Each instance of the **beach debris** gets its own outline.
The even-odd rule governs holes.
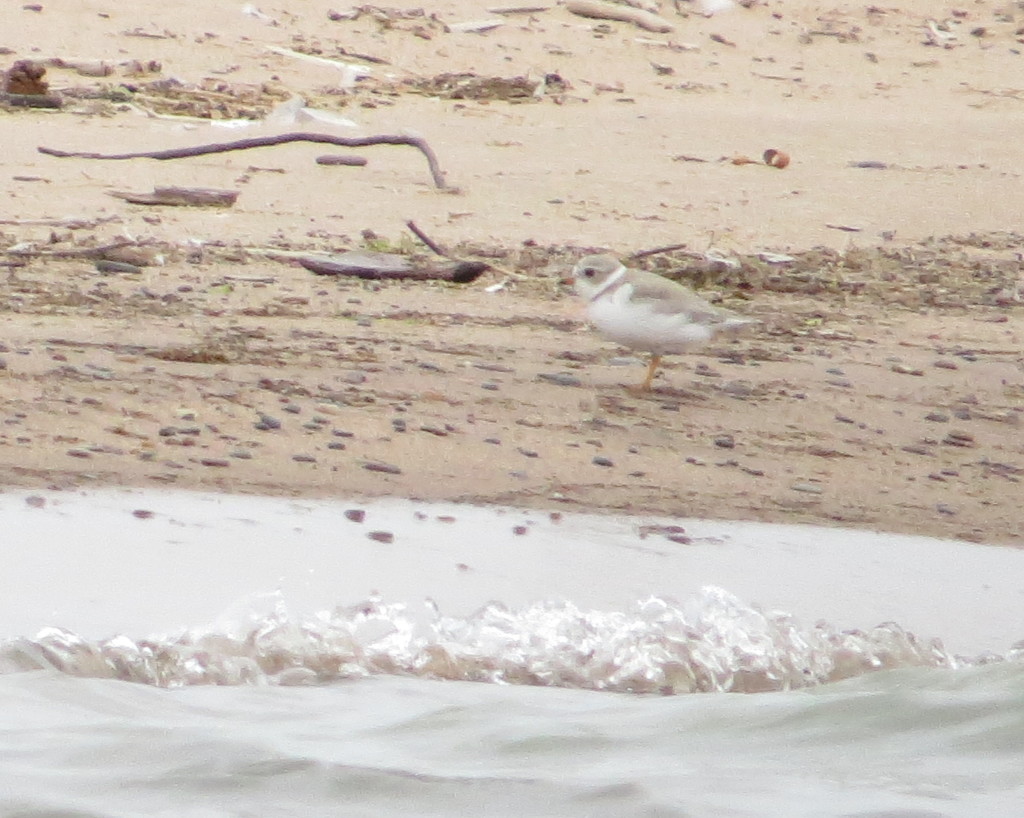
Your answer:
[[[340,73],[340,81],[336,89],[348,92],[353,90],[357,82],[371,73],[371,69],[364,65],[312,55],[284,47],[269,45],[265,49],[279,55],[301,60],[318,65],[334,69]]]
[[[172,187],[155,187],[152,193],[136,193],[121,191],[108,191],[109,195],[119,198],[134,204],[150,205],[206,207],[216,207],[227,208],[233,206],[239,195],[240,191],[208,188]]]
[[[788,154],[773,148],[769,148],[763,152],[763,159],[766,165],[780,169],[787,167],[790,163],[790,158]]]
[[[55,109],[62,107],[62,98],[49,92],[48,82],[45,78],[46,68],[41,62],[29,60],[18,60],[0,76],[0,101],[11,106]]]
[[[296,258],[301,265],[315,274],[348,276],[370,280],[407,280],[426,281],[430,280],[447,281],[460,284],[472,282],[488,269],[489,265],[484,262],[449,260],[439,264],[419,263],[397,254],[367,251],[348,251],[340,254],[305,254]]]
[[[450,24],[447,27],[450,32],[457,33],[484,33],[500,27],[505,24],[503,20],[492,20],[472,21]]]
[[[951,32],[947,24],[942,24],[933,19],[928,19],[925,23],[925,45],[936,46],[947,48],[952,48],[956,43],[957,39],[957,35]]]
[[[316,157],[316,163],[320,165],[335,166],[358,166],[356,167],[366,166],[368,162],[367,158],[351,155],[335,155],[323,155]]]
[[[279,26],[279,21],[271,16],[266,14],[253,4],[249,3],[244,5],[241,10],[242,14],[252,18],[266,25],[273,26]]]
[[[673,31],[674,27],[669,21],[655,13],[642,9],[627,6],[619,5],[601,0],[567,0],[565,7],[569,12],[581,17],[630,23],[645,30],[658,33],[667,33]]]
[[[502,15],[531,14],[536,14],[545,12],[549,10],[551,6],[508,6],[504,7],[491,7],[486,9],[487,13]]]
[[[300,141],[337,145],[345,147],[364,147],[378,144],[411,146],[417,148],[426,158],[435,186],[440,189],[447,189],[443,174],[433,151],[422,137],[407,135],[383,135],[349,138],[314,132],[300,132],[254,137],[229,142],[204,144],[195,146],[162,150],[109,154],[85,151],[69,151],[41,146],[37,148],[38,152],[60,158],[80,158],[104,160],[124,160],[142,158],[165,160],[199,156],[215,153],[264,147]]]
[[[488,77],[469,72],[444,73],[431,77],[404,80],[399,88],[433,97],[455,100],[495,100],[511,102],[541,99],[547,95],[561,95],[571,88],[570,84],[557,73],[544,74],[539,80],[527,76],[505,77]]]
[[[4,84],[3,89],[5,93],[17,95],[48,95],[49,86],[45,77],[46,69],[41,63],[30,60],[17,60],[3,75]]]

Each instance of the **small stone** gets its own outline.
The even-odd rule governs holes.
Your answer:
[[[923,376],[924,372],[922,369],[910,366],[900,363],[890,365],[890,370],[898,374],[905,374],[915,376]]]
[[[937,512],[949,516],[954,516],[958,513],[953,507],[944,503],[940,503],[935,506]]]
[[[402,418],[394,418],[391,422],[392,427],[396,432],[403,433],[407,431],[407,421]]]
[[[262,431],[269,430],[275,430],[280,429],[282,424],[280,420],[264,413],[259,413],[259,419],[255,426],[258,429]]]
[[[528,458],[538,458],[539,454],[538,452],[521,447],[517,447],[517,451],[524,456]]]
[[[229,456],[235,459],[245,460],[249,460],[253,458],[253,455],[251,451],[247,449],[236,449],[229,453]]]
[[[367,534],[368,539],[387,544],[390,544],[394,542],[394,533],[387,531],[372,531]]]
[[[514,535],[519,536],[525,535],[528,531],[528,527],[524,525],[515,525],[512,530]]]
[[[813,484],[805,483],[797,483],[790,486],[791,490],[803,493],[813,494],[817,494],[819,495],[823,493],[822,487]]]
[[[922,456],[932,456],[933,453],[927,446],[919,444],[913,444],[901,447],[901,451]]]
[[[924,419],[931,422],[944,423],[949,422],[950,418],[949,415],[939,412],[933,411],[925,415]]]
[[[177,428],[172,426],[167,426],[159,428],[158,435],[162,437],[170,437],[176,435],[178,432]]]
[[[975,441],[972,435],[961,430],[951,430],[942,441],[944,444],[958,447],[969,448],[976,446]]]
[[[402,470],[397,466],[381,462],[376,462],[372,461],[363,464],[363,468],[366,470],[375,472],[395,475],[402,474]]]
[[[420,431],[426,432],[435,436],[444,437],[449,434],[448,430],[443,428],[432,425],[425,425],[420,427]]]
[[[500,388],[499,384],[494,382],[485,382],[481,384],[481,388],[485,390],[492,391],[498,391]]]
[[[330,450],[346,450],[346,444],[339,441],[331,441],[327,443],[327,448]]]
[[[366,514],[365,510],[361,509],[349,509],[344,511],[344,517],[350,521],[356,523],[360,523],[364,522]]]
[[[45,506],[46,500],[44,497],[36,495],[32,495],[25,498],[25,501],[28,506],[32,508],[41,508]]]
[[[834,419],[838,422],[850,424],[854,424],[855,422],[853,419],[841,414],[835,414]]]
[[[731,449],[735,448],[735,439],[731,434],[717,435],[713,440],[714,446],[725,449]]]
[[[300,406],[295,404],[290,403],[283,406],[283,411],[288,412],[292,414],[300,414],[302,410]]]
[[[348,431],[337,429],[333,429],[331,433],[334,437],[349,438],[354,438],[354,433]]]
[[[306,454],[294,454],[291,459],[296,462],[307,463],[315,463],[316,459],[314,456]]]
[[[498,438],[485,438],[483,442],[493,445],[502,445],[502,441]]]
[[[939,359],[934,362],[933,366],[937,368],[941,368],[949,370],[957,370],[958,366],[955,362],[945,359]]]
[[[601,456],[596,456],[591,460],[594,465],[605,467],[613,467],[614,463],[611,459]]]
[[[576,376],[566,373],[539,373],[537,376],[538,379],[561,386],[574,387],[578,387],[582,385],[582,381]]]
[[[90,452],[83,449],[73,448],[66,451],[67,456],[85,459],[92,456]]]
[[[132,511],[132,515],[138,519],[150,519],[154,516],[154,512],[150,510],[142,509],[136,509]]]
[[[229,466],[229,462],[227,459],[217,458],[203,458],[199,461],[202,466],[217,468],[225,468]]]

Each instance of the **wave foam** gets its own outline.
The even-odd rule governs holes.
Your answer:
[[[819,685],[883,669],[912,666],[954,667],[961,662],[946,652],[939,640],[922,640],[893,622],[865,631],[838,630],[824,622],[805,628],[787,613],[760,611],[720,588],[708,587],[682,605],[654,596],[623,611],[582,610],[568,602],[545,601],[514,610],[495,602],[464,618],[443,615],[430,600],[419,606],[373,599],[303,619],[292,619],[279,598],[272,599],[268,611],[249,608],[209,628],[190,630],[170,638],[87,640],[60,628],[46,628],[32,639],[13,640],[0,645],[0,673],[51,669],[77,676],[111,678],[164,687],[192,685],[320,684],[377,674],[396,674],[438,679],[564,687],[632,693],[761,692]]]

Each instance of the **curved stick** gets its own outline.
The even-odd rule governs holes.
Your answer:
[[[112,154],[66,151],[40,146],[36,149],[41,153],[57,157],[116,160],[147,158],[162,160],[181,158],[303,141],[352,147],[361,147],[378,144],[405,145],[417,148],[425,156],[436,187],[442,189],[447,187],[441,170],[433,151],[422,138],[404,135],[383,135],[349,138],[311,132],[300,132],[248,138],[234,141],[155,151]]]

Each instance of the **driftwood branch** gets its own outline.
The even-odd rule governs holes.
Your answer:
[[[419,281],[436,280],[462,284],[472,282],[490,267],[487,263],[455,260],[439,265],[415,265],[406,258],[392,254],[361,251],[351,251],[346,253],[328,255],[314,254],[300,256],[296,259],[305,268],[318,275],[339,275],[371,280],[412,280]]]
[[[426,246],[437,255],[447,257],[448,253],[439,245],[427,236],[412,220],[408,220],[406,224],[409,230]]]
[[[405,145],[416,148],[423,154],[427,161],[435,186],[441,190],[447,187],[435,154],[423,138],[406,135],[381,135],[349,138],[314,132],[298,132],[247,138],[230,142],[217,143],[147,152],[137,152],[114,154],[68,151],[40,146],[36,149],[41,153],[57,157],[115,160],[142,158],[165,160],[198,156],[216,153],[270,146],[300,141],[337,145],[345,147],[362,147],[381,144],[390,145]]]

